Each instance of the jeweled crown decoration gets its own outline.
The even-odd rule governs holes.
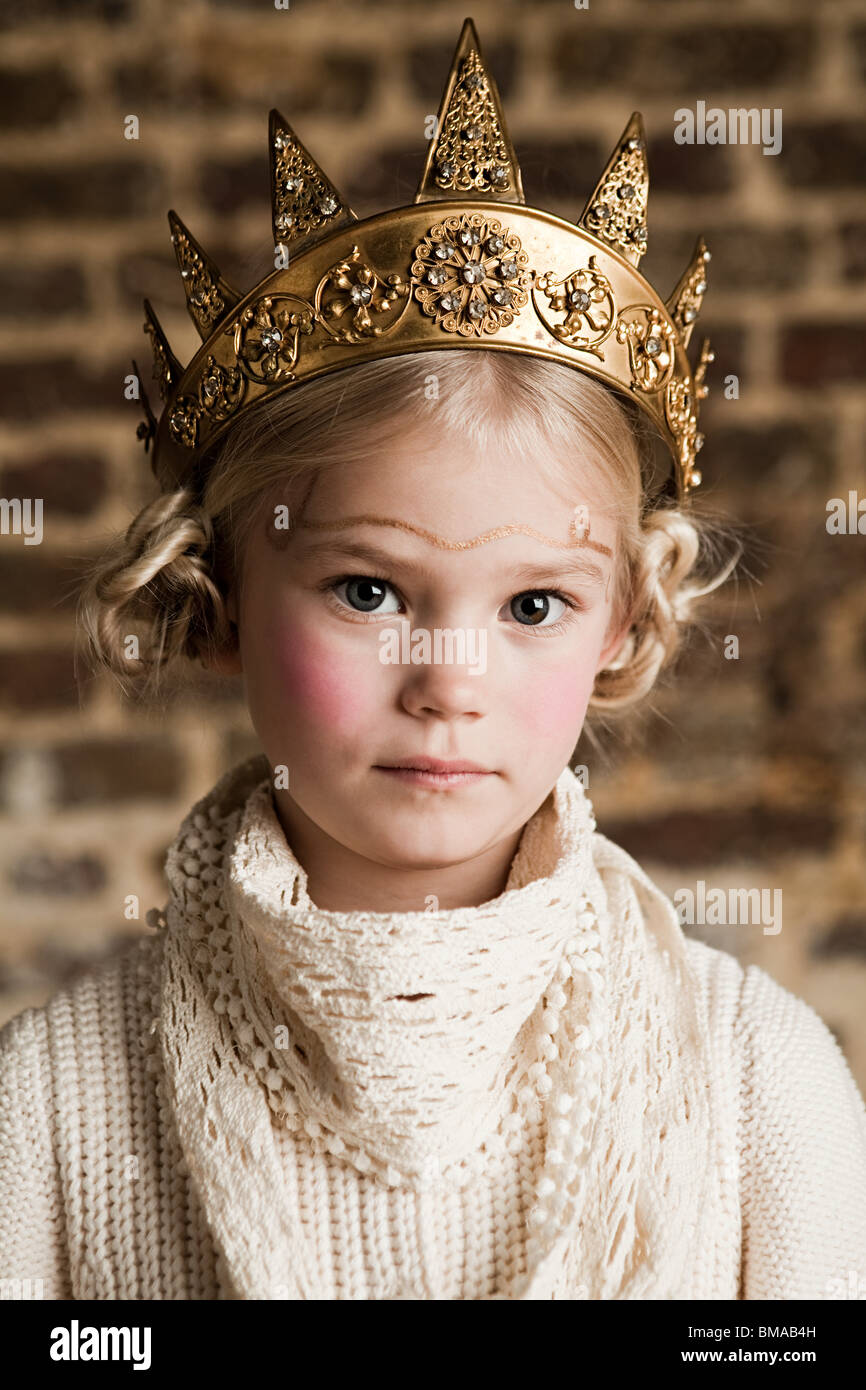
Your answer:
[[[163,487],[187,484],[199,463],[240,414],[290,386],[368,359],[453,346],[521,352],[556,360],[598,379],[634,400],[658,427],[675,461],[670,480],[680,501],[701,481],[694,460],[703,443],[697,422],[711,350],[705,338],[694,371],[686,353],[707,285],[708,252],[702,237],[670,298],[663,303],[638,269],[647,247],[648,166],[642,116],[634,112],[576,225],[526,204],[518,161],[506,129],[496,84],[484,65],[474,23],[467,18],[457,46],[414,203],[360,221],[277,110],[270,113],[269,135],[275,270],[245,295],[233,289],[173,210],[168,217],[189,311],[203,344],[186,367],[177,360],[147,299],[144,328],[152,343],[155,380],[165,406],[158,422],[143,391],[146,420],[138,429]]]

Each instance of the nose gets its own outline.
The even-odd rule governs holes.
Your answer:
[[[479,683],[480,677],[474,677],[451,668],[431,667],[414,669],[404,684],[401,694],[401,703],[407,712],[415,716],[425,716],[451,720],[459,718],[481,718],[484,712]]]
[[[489,687],[484,674],[485,667],[476,664],[474,672],[468,662],[455,659],[462,653],[450,651],[445,644],[438,660],[430,635],[431,642],[427,650],[421,649],[421,654],[428,659],[400,665],[401,676],[400,700],[404,709],[414,716],[425,716],[451,720],[459,718],[480,718],[487,712]]]

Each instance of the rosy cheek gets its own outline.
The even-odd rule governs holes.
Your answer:
[[[516,696],[517,706],[515,713],[522,727],[554,743],[558,742],[579,724],[592,688],[592,675],[591,671],[573,670],[559,672],[547,670],[535,679],[523,681]]]
[[[362,725],[367,726],[377,707],[381,709],[382,691],[381,667],[371,661],[369,653],[341,650],[340,643],[326,642],[308,629],[301,634],[296,628],[294,633],[281,634],[274,651],[276,696],[286,705],[290,705],[302,720],[337,735],[352,732]]]

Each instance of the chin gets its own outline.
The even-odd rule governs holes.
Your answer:
[[[438,835],[428,827],[419,825],[417,833],[406,833],[405,820],[398,826],[393,836],[385,834],[387,827],[384,815],[377,828],[380,833],[369,847],[357,847],[357,852],[389,868],[408,871],[436,870],[450,867],[472,858],[477,852],[476,843],[467,836],[465,825],[457,826],[454,830]]]

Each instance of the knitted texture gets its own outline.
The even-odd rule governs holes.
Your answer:
[[[524,831],[503,895],[478,908],[426,913],[327,913],[316,908],[274,813],[263,759],[230,772],[186,817],[168,859],[172,897],[155,933],[0,1029],[0,1279],[41,1279],[48,1298],[823,1298],[853,1270],[866,1275],[866,1110],[837,1044],[815,1013],[759,970],[683,937],[671,905],[627,854],[596,833],[586,793],[568,768]]]
[[[593,863],[591,806],[580,783],[569,768],[526,827],[503,895],[477,908],[396,914],[322,912],[309,901],[302,872],[276,819],[269,786],[261,759],[228,776],[188,817],[167,862],[173,897],[167,913],[166,971],[171,1008],[162,1021],[163,1054],[185,1150],[218,1239],[245,1297],[325,1297],[274,1138],[273,1110],[324,1148],[387,1182],[427,1185],[440,1174],[459,1187],[490,1169],[490,1160],[525,1143],[524,1122],[544,1106],[543,1163],[535,1174],[527,1225],[526,1275],[495,1297],[561,1297],[574,1269],[599,1296],[633,1277],[641,1290],[662,1270],[672,1293],[690,1268],[707,1199],[710,1130],[705,1086],[708,1046],[697,1017],[682,935],[665,900],[650,901],[642,914],[633,886],[614,882],[616,932],[612,931],[605,886]],[[610,1021],[605,996],[611,983],[628,1002],[629,1020],[619,1031],[618,1065],[608,1078],[618,1104],[604,1182],[593,1187],[592,1138],[598,1119]],[[589,1215],[604,1201],[618,1244],[610,1250]],[[251,1243],[256,1214],[269,1204],[274,1215],[270,1240]],[[649,1077],[643,1068],[648,1037],[664,1063]],[[410,1003],[390,997],[397,989],[430,997]]]
[[[519,1148],[523,1116],[538,1103],[538,1088],[546,1085],[551,1030],[559,1023],[549,998],[562,995],[552,980],[567,947],[591,973],[599,936],[583,895],[591,862],[591,825],[586,804],[574,796],[566,809],[582,813],[579,825],[559,828],[552,800],[526,828],[503,896],[487,907],[394,914],[321,912],[310,902],[304,873],[282,835],[267,782],[246,803],[228,866],[226,931],[236,950],[222,977],[214,956],[216,1008],[235,1019],[235,1033],[263,1082],[273,1109],[293,1131],[302,1126],[317,1148],[343,1155],[362,1172],[374,1171],[390,1184],[423,1182],[424,1173],[449,1175],[461,1186],[507,1143]],[[195,842],[203,847],[223,834],[202,819]],[[534,863],[548,870],[533,881],[517,886]]]

